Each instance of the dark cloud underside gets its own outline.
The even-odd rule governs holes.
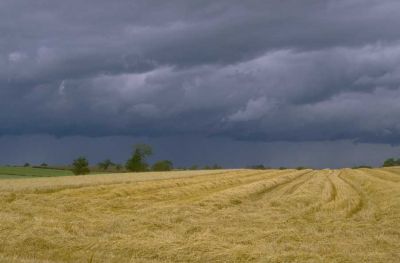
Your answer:
[[[400,2],[392,0],[272,1],[189,1],[183,0],[161,1],[150,0],[120,1],[91,0],[85,1],[24,1],[2,0],[0,6],[0,136],[17,135],[46,134],[63,137],[74,136],[96,137],[113,136],[141,136],[159,138],[170,136],[189,136],[254,143],[261,142],[315,142],[338,141],[395,145],[400,142],[400,32],[395,25],[400,25]]]

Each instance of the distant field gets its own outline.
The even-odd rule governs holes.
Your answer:
[[[23,167],[1,167],[0,165],[0,179],[19,178],[25,178],[42,177],[46,177],[63,176],[72,175],[71,171],[64,170],[48,169],[41,168]]]
[[[0,180],[0,262],[326,262],[400,262],[400,170],[396,168],[385,169],[298,170],[232,170],[121,174],[90,176],[43,178],[20,180]]]

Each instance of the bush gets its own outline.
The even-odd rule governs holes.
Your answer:
[[[121,164],[115,164],[115,169],[118,171],[122,170],[122,168],[123,168]]]
[[[83,175],[88,174],[90,173],[89,164],[88,160],[84,157],[79,157],[73,161],[73,167],[72,172],[76,175]]]
[[[384,167],[399,166],[400,166],[400,159],[389,158],[390,159],[385,160],[383,166]]]
[[[352,169],[362,169],[360,168],[372,169],[372,167],[367,165],[362,165],[358,166],[352,167]]]
[[[171,171],[173,168],[173,163],[171,161],[167,160],[162,160],[157,162],[152,166],[152,170],[155,171]]]
[[[98,167],[103,170],[105,171],[109,169],[108,168],[111,166],[112,166],[116,165],[109,159],[107,159],[103,161],[99,163],[98,162]]]

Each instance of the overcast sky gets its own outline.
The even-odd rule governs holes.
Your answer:
[[[400,2],[396,0],[290,0],[286,1],[224,0],[217,1],[157,0],[84,0],[55,1],[51,0],[1,0],[0,8],[0,163],[42,162],[65,163],[84,153],[93,163],[107,157],[123,163],[135,143],[144,142],[152,144],[156,154],[153,159],[170,159],[178,165],[219,163],[231,167],[260,163],[267,165],[308,165],[318,167],[336,167],[363,164],[378,165],[387,157],[400,157],[400,25]]]

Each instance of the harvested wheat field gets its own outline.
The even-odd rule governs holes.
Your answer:
[[[235,170],[170,172],[48,178],[0,181],[0,262],[7,262],[400,262],[400,169],[387,169],[297,170]]]

